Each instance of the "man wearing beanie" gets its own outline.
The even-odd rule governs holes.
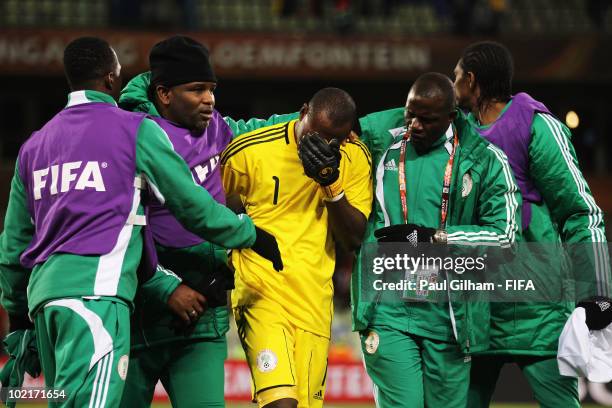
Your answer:
[[[155,386],[161,379],[174,407],[212,406],[224,406],[224,361],[228,353],[225,333],[229,330],[226,290],[233,288],[233,275],[227,266],[227,256],[225,250],[192,234],[181,226],[164,205],[158,202],[153,204],[149,216],[160,264],[176,273],[190,286],[200,290],[207,300],[207,309],[200,319],[185,330],[176,330],[173,319],[166,306],[154,299],[142,296],[138,298],[132,326],[132,353],[125,390],[121,407],[149,406],[152,400]],[[174,36],[156,44],[150,52],[151,73],[142,74],[133,79],[122,92],[120,104],[125,109],[148,112],[167,134],[175,150],[189,166],[196,183],[206,188],[219,203],[226,204],[218,164],[220,155],[236,133],[268,124],[266,121],[234,122],[232,129],[214,108],[215,104],[214,90],[217,82],[206,47],[190,38],[182,36]],[[279,271],[282,265],[279,258],[273,265],[263,260]],[[269,123],[274,123],[276,116]]]

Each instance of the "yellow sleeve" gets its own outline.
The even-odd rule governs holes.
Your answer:
[[[243,154],[239,153],[226,158],[224,161],[222,155],[221,168],[223,187],[227,196],[238,195],[242,197],[247,196],[250,188],[249,178],[247,174],[247,167],[246,158]]]
[[[366,146],[361,141],[349,142],[345,147],[341,149],[343,153],[342,161],[341,174],[343,178],[343,186],[347,199],[351,205],[363,213],[367,220],[369,216],[372,208],[373,196],[371,155]]]

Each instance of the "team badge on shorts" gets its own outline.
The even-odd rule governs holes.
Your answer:
[[[268,349],[266,349],[259,352],[257,356],[257,366],[260,372],[269,372],[275,369],[278,363],[278,359],[275,353]]]
[[[372,331],[373,332],[369,332],[367,337],[364,342],[366,352],[370,354],[374,354],[376,352],[379,345],[379,336],[376,332]]]
[[[128,369],[129,363],[129,359],[128,355],[124,355],[119,358],[117,369],[118,369],[118,373],[121,379],[125,381],[127,376]]]
[[[469,173],[465,173],[463,177],[462,184],[461,194],[462,198],[463,198],[467,197],[470,193],[472,189],[473,185],[473,181],[471,176]]]

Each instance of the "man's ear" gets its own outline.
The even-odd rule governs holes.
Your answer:
[[[157,85],[156,84],[154,93],[161,104],[165,106],[170,104],[170,97],[171,89],[165,86],[161,85]]]
[[[468,86],[471,91],[475,91],[477,85],[475,76],[473,72],[467,72],[467,76]]]
[[[107,90],[111,91],[115,88],[113,88],[114,83],[117,79],[113,72],[109,72],[108,74],[104,76],[104,85]]]
[[[308,112],[309,110],[309,107],[307,103],[304,103],[299,112],[300,114],[299,118],[301,121]]]

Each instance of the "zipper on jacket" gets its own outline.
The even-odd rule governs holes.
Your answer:
[[[210,250],[211,257],[210,258],[211,273],[214,275],[216,272],[217,265],[215,248],[213,244],[209,242]],[[216,308],[211,308],[211,317],[215,333],[217,338],[221,336],[219,328],[217,319]],[[223,288],[224,295],[225,295],[227,299],[227,289]],[[225,306],[226,308],[229,306]],[[228,318],[229,320],[229,315]]]
[[[145,329],[144,328],[144,312],[143,307],[140,307],[140,312],[138,316],[138,321],[139,329],[141,333],[143,341],[146,347],[149,347],[150,345],[147,338]]]

